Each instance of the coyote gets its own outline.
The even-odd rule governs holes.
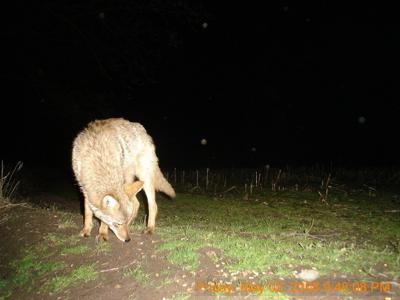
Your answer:
[[[113,118],[93,121],[82,131],[78,134],[73,143],[72,158],[72,165],[75,176],[84,196],[84,225],[80,236],[88,237],[91,233],[93,213],[101,222],[99,229],[98,240],[108,240],[108,227],[113,231],[120,241],[130,242],[128,226],[137,215],[139,204],[136,195],[143,187],[148,203],[148,219],[147,227],[144,232],[150,234],[154,232],[157,207],[155,196],[156,191],[163,192],[172,198],[175,197],[175,191],[160,171],[153,141],[141,124],[128,121],[121,118]]]

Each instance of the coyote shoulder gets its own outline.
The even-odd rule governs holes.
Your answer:
[[[150,233],[154,232],[157,212],[157,206],[155,198],[156,191],[161,191],[171,197],[175,197],[175,191],[160,171],[153,141],[141,124],[133,122],[120,118],[111,118],[113,119],[97,120],[89,123],[87,127],[77,135],[73,143],[72,158],[73,171],[84,196],[84,225],[80,235],[88,237],[92,228],[93,213],[101,222],[97,239],[108,240],[108,227],[112,230],[119,239],[126,242],[130,240],[128,226],[137,215],[139,203],[135,195],[143,188],[148,202],[148,222],[145,232]]]

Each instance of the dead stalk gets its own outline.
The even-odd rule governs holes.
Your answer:
[[[230,191],[236,189],[236,186],[233,186],[227,189],[228,190],[223,191],[223,194],[225,194]]]
[[[176,185],[177,181],[177,171],[175,167],[174,169],[174,182]]]
[[[329,174],[326,180],[325,185],[323,179],[321,185],[321,189],[324,188],[325,190],[323,195],[319,190],[318,193],[320,196],[320,200],[325,203],[327,204],[329,191],[330,188],[331,174]]]
[[[282,170],[280,168],[277,175],[277,176],[275,180],[275,181],[272,182],[272,191],[276,191],[276,188],[280,178]]]
[[[209,178],[209,168],[207,168],[206,171],[206,192],[208,190]]]

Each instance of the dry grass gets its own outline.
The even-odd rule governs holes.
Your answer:
[[[19,184],[17,177],[18,172],[22,169],[23,164],[20,160],[9,172],[5,170],[4,162],[1,160],[0,179],[0,224],[5,223],[8,219],[8,215],[4,213],[7,209],[13,208],[17,206],[22,206],[26,207],[28,205],[25,203],[12,203],[13,196]]]

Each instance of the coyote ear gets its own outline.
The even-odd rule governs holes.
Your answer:
[[[119,205],[118,201],[116,199],[109,195],[106,195],[103,199],[103,207],[108,208],[113,208],[117,206],[118,205]]]
[[[143,187],[144,182],[142,181],[136,181],[130,184],[125,184],[124,188],[125,192],[128,196],[129,198],[137,194]]]

